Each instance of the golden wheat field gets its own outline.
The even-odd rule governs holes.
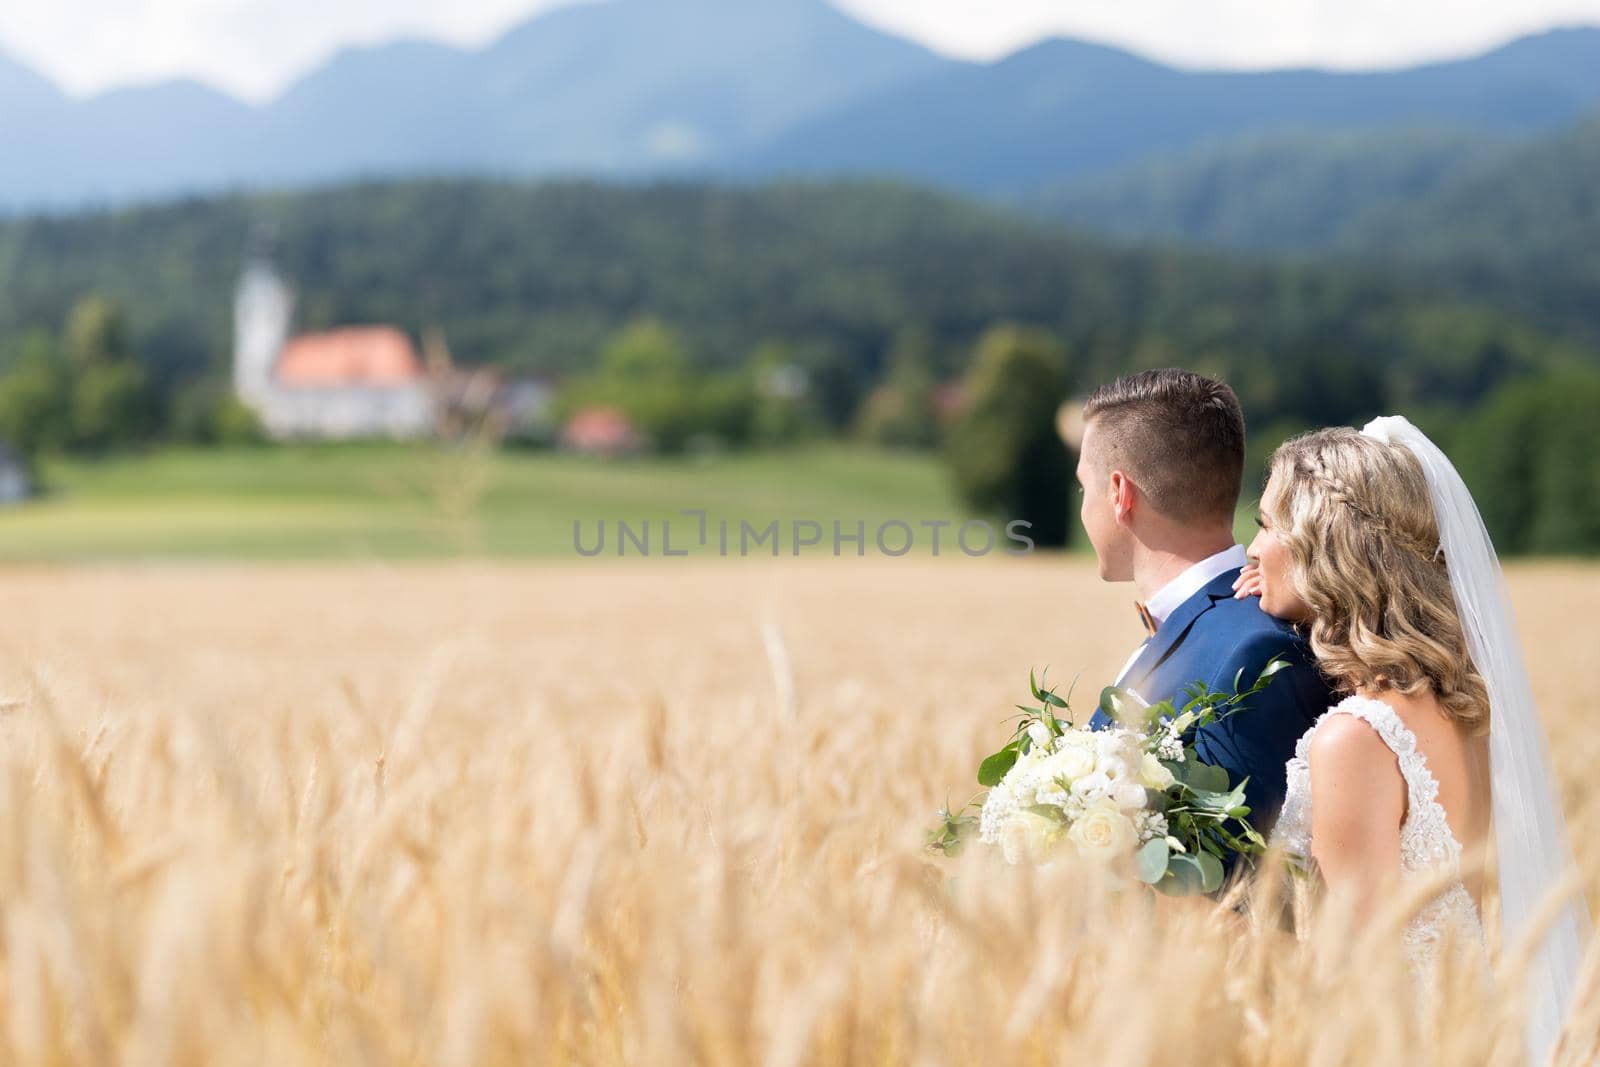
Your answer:
[[[1004,740],[1031,666],[1064,681],[1081,669],[1086,704],[1139,638],[1126,587],[1103,586],[1081,559],[621,562],[599,564],[22,570],[0,574],[0,1054],[6,1064],[767,1064],[1289,1064],[1517,1062],[1515,953],[1504,954],[1501,990],[1448,981],[1432,999],[1418,998],[1391,955],[1392,930],[1313,926],[1305,943],[1242,912],[1112,890],[1072,867],[1008,868],[975,847],[953,862],[923,852],[923,834],[941,803],[967,799],[977,759]],[[1594,681],[1600,633],[1585,621],[1600,592],[1600,568],[1547,564],[1514,568],[1512,585],[1573,828],[1600,817]],[[1584,1060],[1600,1010],[1593,972],[1567,1053]],[[1574,835],[1591,902],[1600,900],[1600,844]]]

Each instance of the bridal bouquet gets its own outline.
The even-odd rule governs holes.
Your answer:
[[[1187,701],[1180,710],[1170,700],[1147,706],[1133,692],[1113,686],[1102,691],[1099,705],[1115,723],[1102,731],[1072,724],[1070,703],[1051,688],[1042,689],[1030,671],[1029,686],[1037,706],[1016,705],[1022,713],[1009,743],[981,763],[977,780],[989,789],[955,813],[943,809],[929,842],[931,848],[952,855],[975,830],[982,842],[1000,847],[1009,862],[1050,863],[1064,854],[1130,866],[1139,880],[1171,895],[1211,893],[1221,886],[1227,856],[1251,857],[1265,851],[1265,839],[1249,824],[1243,781],[1231,785],[1226,770],[1200,762],[1187,738],[1196,730],[1242,710],[1247,699],[1264,688],[1288,662],[1274,658],[1249,688],[1224,694],[1197,683],[1186,690]]]

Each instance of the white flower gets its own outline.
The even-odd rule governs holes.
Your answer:
[[[1034,746],[1041,749],[1046,749],[1051,741],[1050,731],[1045,724],[1036,721],[1028,726],[1026,733]]]
[[[1119,808],[1129,812],[1143,810],[1146,798],[1145,787],[1136,781],[1128,780],[1123,780],[1114,784],[1112,792],[1112,798]]]
[[[1109,800],[1101,800],[1089,806],[1067,834],[1081,856],[1105,860],[1117,858],[1130,852],[1137,842],[1137,834],[1131,820],[1118,809],[1115,803]]]
[[[1157,791],[1163,791],[1173,784],[1174,776],[1160,761],[1155,755],[1145,754],[1141,760],[1139,777],[1142,785]]]
[[[1107,760],[1120,758],[1126,750],[1129,739],[1125,730],[1118,728],[1096,732],[1094,740],[1097,758],[1103,760]]]
[[[1134,822],[1140,843],[1153,839],[1165,837],[1168,830],[1168,825],[1164,815],[1160,812],[1148,811],[1134,815]]]
[[[1072,794],[1091,803],[1101,799],[1108,798],[1112,788],[1112,781],[1097,770],[1072,782]]]
[[[1007,824],[1001,840],[1002,851],[1008,863],[1016,864],[1025,859],[1034,864],[1042,864],[1048,861],[1069,832],[1067,827],[1059,821],[1038,813],[1024,810],[1017,813]]]
[[[1049,779],[1063,778],[1070,784],[1095,770],[1095,760],[1093,754],[1080,745],[1071,745],[1051,754],[1041,765],[1041,771],[1047,775]]]
[[[1065,731],[1061,737],[1056,740],[1057,751],[1071,748],[1093,752],[1097,744],[1097,737],[1102,731],[1093,731],[1086,727],[1077,727]]]
[[[1166,735],[1158,742],[1156,754],[1161,758],[1176,762],[1183,762],[1185,758],[1181,730],[1176,722],[1169,721],[1166,730]]]
[[[1103,777],[1114,784],[1134,777],[1133,770],[1128,761],[1120,755],[1104,756],[1097,760],[1094,770],[1096,775]]]

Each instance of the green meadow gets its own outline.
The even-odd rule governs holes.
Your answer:
[[[599,519],[607,520],[605,555],[616,556],[615,522],[651,523],[651,554],[660,555],[660,522],[672,518],[672,546],[706,554],[689,542],[699,520],[680,514],[687,509],[706,510],[714,552],[718,519],[728,521],[735,546],[742,520],[759,529],[776,519],[784,528],[781,552],[790,555],[790,523],[809,519],[824,524],[825,546],[804,549],[807,556],[831,551],[832,522],[839,519],[848,533],[858,520],[866,522],[869,555],[877,524],[890,519],[963,521],[965,516],[936,457],[827,445],[789,451],[610,461],[543,452],[487,451],[430,446],[361,444],[288,446],[227,450],[166,450],[97,461],[55,460],[43,466],[44,492],[28,503],[0,510],[0,560],[15,562],[211,559],[320,559],[574,556],[574,521],[582,521],[585,544],[593,546]],[[770,541],[755,551],[771,555]]]

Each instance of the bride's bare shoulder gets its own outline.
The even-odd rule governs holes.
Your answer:
[[[1330,831],[1352,834],[1397,827],[1404,815],[1406,800],[1405,783],[1395,755],[1373,725],[1357,715],[1330,712],[1319,721],[1309,747],[1310,788],[1313,798],[1312,806],[1319,833],[1326,839]]]
[[[1394,763],[1394,755],[1374,726],[1359,715],[1330,712],[1319,721],[1310,743],[1310,753],[1313,767],[1329,771],[1350,771],[1370,766],[1379,767]]]

